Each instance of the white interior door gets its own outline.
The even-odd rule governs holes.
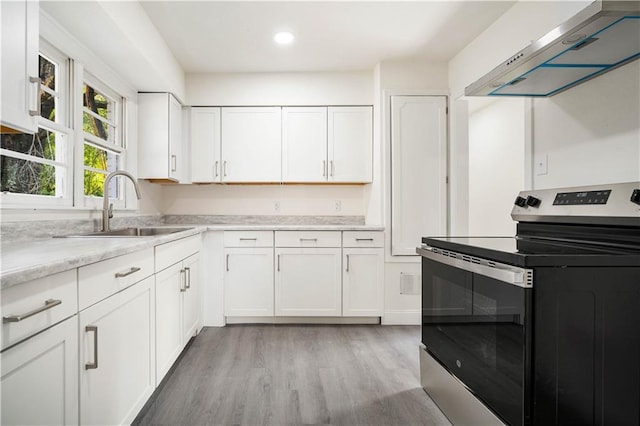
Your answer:
[[[447,231],[446,184],[446,143],[447,139],[446,96],[391,96],[391,255],[416,255],[415,248],[420,245],[422,236],[445,236]]]

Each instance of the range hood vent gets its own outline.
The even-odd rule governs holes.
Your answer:
[[[609,1],[597,0],[567,21],[517,53],[493,70],[465,89],[465,96],[513,96],[544,97],[551,96],[636,59],[640,58],[640,1]]]

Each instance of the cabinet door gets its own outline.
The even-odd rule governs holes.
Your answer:
[[[327,182],[327,107],[284,107],[282,111],[282,182]]]
[[[179,182],[183,180],[183,176],[185,172],[184,167],[185,162],[183,157],[182,128],[182,106],[173,95],[169,94],[169,121],[168,125],[169,137],[169,177]]]
[[[153,322],[154,312],[153,277],[150,277],[112,296],[80,313],[80,423],[101,425],[110,424],[130,424],[155,389],[154,364],[154,335]]]
[[[446,142],[447,138],[446,115],[446,96],[391,96],[391,148],[392,152],[391,177],[391,255],[416,255],[415,250],[421,243],[420,237],[431,235],[446,235]]]
[[[345,248],[343,255],[343,316],[382,316],[384,291],[383,287],[384,271],[384,250],[380,248],[365,249],[353,248]]]
[[[372,181],[373,152],[373,114],[372,107],[366,106],[359,107],[328,107],[328,140],[329,182],[353,182],[364,183]]]
[[[186,344],[190,338],[198,333],[201,327],[202,307],[201,289],[202,285],[200,252],[191,256],[183,261],[184,278],[185,282],[182,293],[183,301],[183,343]]]
[[[222,111],[222,180],[228,182],[281,182],[281,107],[224,107]]]
[[[3,352],[0,356],[2,370],[1,389],[1,425],[69,425],[78,424],[78,317],[74,316]]]
[[[191,180],[195,183],[201,183],[220,182],[220,139],[221,135],[220,118],[220,107],[192,107],[190,114],[191,135],[190,139],[191,145]]]
[[[225,267],[224,280],[225,316],[273,316],[274,312],[273,296],[274,292],[273,275],[273,248],[228,248],[224,249]]]
[[[37,129],[37,119],[40,104],[38,63],[39,59],[39,5],[37,1],[19,1],[0,1],[1,14],[1,48],[3,60],[1,62],[1,118],[2,126],[29,133],[34,133]]]
[[[342,312],[341,271],[341,248],[276,248],[275,310],[275,314],[279,316],[341,316]]]
[[[182,294],[184,290],[184,272],[181,261],[156,274],[156,310],[158,314],[156,318],[156,378],[158,385],[182,351],[183,332],[182,317]]]
[[[138,93],[138,177],[145,179],[169,180],[179,182],[183,175],[182,134],[182,112],[180,103],[169,93]]]

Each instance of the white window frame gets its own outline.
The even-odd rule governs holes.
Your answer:
[[[103,208],[103,197],[85,196],[84,191],[84,151],[85,141],[99,148],[111,151],[118,155],[118,163],[117,170],[123,170],[126,163],[126,129],[124,124],[126,115],[126,97],[121,95],[93,75],[80,64],[76,64],[75,71],[75,90],[74,115],[77,129],[75,143],[75,154],[76,160],[74,169],[75,173],[75,197],[78,207],[97,209]],[[113,100],[116,105],[115,118],[108,123],[114,125],[115,132],[113,142],[107,141],[85,132],[82,128],[84,109],[82,92],[84,84],[88,85]],[[117,209],[123,209],[127,207],[127,188],[120,178],[116,178],[119,198],[110,197],[110,203]]]
[[[39,55],[56,64],[56,90],[40,89],[58,97],[59,101],[56,105],[56,121],[52,122],[48,118],[37,117],[37,126],[58,134],[64,141],[63,151],[59,153],[61,157],[55,161],[37,158],[0,148],[2,155],[65,168],[66,172],[62,175],[56,174],[56,188],[60,188],[60,196],[49,196],[29,194],[9,193],[0,193],[0,199],[2,207],[17,208],[28,208],[32,209],[36,207],[49,208],[68,208],[74,206],[73,193],[74,159],[74,134],[73,127],[69,121],[70,102],[72,98],[69,94],[69,71],[72,67],[70,58],[44,40],[40,38]]]

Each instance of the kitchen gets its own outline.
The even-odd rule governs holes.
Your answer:
[[[396,9],[402,19],[416,20],[414,50],[435,51],[446,39],[451,50],[428,60],[416,53],[399,55],[394,61],[381,58],[367,67],[338,69],[338,65],[318,63],[308,56],[302,68],[287,67],[285,50],[261,44],[254,53],[272,52],[281,62],[262,57],[257,68],[240,68],[243,58],[227,57],[235,62],[236,70],[212,59],[219,68],[208,72],[199,59],[211,58],[204,43],[215,43],[215,50],[225,52],[224,32],[213,40],[197,41],[197,35],[209,22],[194,16],[222,16],[214,22],[223,31],[231,31],[223,22],[246,11],[241,5],[221,5],[228,16],[206,3],[190,15],[180,11],[179,3],[44,2],[40,4],[39,34],[48,59],[62,52],[90,71],[92,77],[75,84],[108,89],[127,98],[126,121],[129,135],[122,168],[137,176],[142,199],[137,203],[130,181],[119,183],[126,197],[115,205],[113,227],[142,226],[137,216],[155,226],[160,215],[173,227],[187,227],[198,222],[182,222],[184,216],[215,218],[203,237],[200,267],[212,285],[201,286],[204,303],[202,325],[219,326],[226,322],[223,288],[225,255],[241,248],[224,239],[260,238],[266,235],[224,235],[225,224],[237,222],[255,227],[234,232],[267,232],[265,246],[246,240],[242,242],[273,256],[288,247],[277,246],[279,233],[318,230],[340,232],[322,250],[344,253],[349,249],[381,251],[383,283],[375,313],[367,316],[386,325],[420,324],[420,262],[414,251],[423,235],[515,235],[515,225],[509,215],[515,195],[524,188],[537,189],[640,181],[639,68],[638,60],[549,98],[516,98],[492,100],[464,96],[464,89],[493,67],[581,10],[588,2],[448,3],[440,15],[446,28],[415,18],[428,15],[430,2],[394,7],[378,4],[377,15],[389,16]],[[161,177],[142,174],[146,165],[140,153],[143,142],[136,129],[141,126],[137,92],[170,92],[184,105],[183,115],[200,107],[318,107],[325,108],[373,106],[370,176],[356,184],[327,184],[195,185],[185,176],[182,184],[164,184],[143,179]],[[393,166],[391,100],[409,96],[446,97],[448,112],[445,158],[436,192],[441,186],[438,228],[414,228],[413,241],[395,249],[393,218],[402,214],[411,223],[411,211],[423,207],[418,201],[394,206],[392,186],[400,177]],[[74,188],[68,188],[61,205],[30,206],[6,193],[2,194],[3,288],[7,279],[6,266],[12,265],[4,241],[18,241],[29,232],[50,235],[99,231],[102,200],[88,200]],[[473,24],[464,41],[454,40],[450,32],[453,18],[465,19]],[[177,273],[180,277],[193,248],[176,252],[168,247],[168,265],[182,264]],[[348,247],[343,244],[348,232],[372,233],[352,238],[375,239],[370,247]],[[354,3],[327,14],[343,25],[336,17],[367,14]],[[181,39],[180,31],[168,32],[179,20],[193,24],[192,38]],[[268,5],[243,4],[262,19],[276,15]],[[83,363],[91,361],[93,332],[81,333],[88,358]],[[154,247],[156,259],[172,237],[164,235]],[[379,31],[368,44],[379,45],[392,36]],[[404,187],[413,189],[409,179],[419,177],[421,170],[412,170]],[[102,32],[93,31],[88,23],[99,18]],[[89,138],[91,147],[104,146],[101,141]],[[100,250],[117,243],[100,241]],[[182,117],[183,130],[189,129],[189,119]],[[187,151],[187,164],[198,157]],[[73,176],[76,186],[82,186],[82,177]],[[186,41],[197,46],[192,50],[183,48]],[[257,16],[251,25],[263,29]],[[264,262],[274,269],[275,257]],[[269,37],[277,28],[264,28]],[[304,42],[300,35],[291,47]],[[109,33],[109,43],[104,43],[104,31]],[[274,230],[273,224],[291,227]],[[327,163],[317,169],[329,172]],[[385,21],[375,21],[378,29]]]

